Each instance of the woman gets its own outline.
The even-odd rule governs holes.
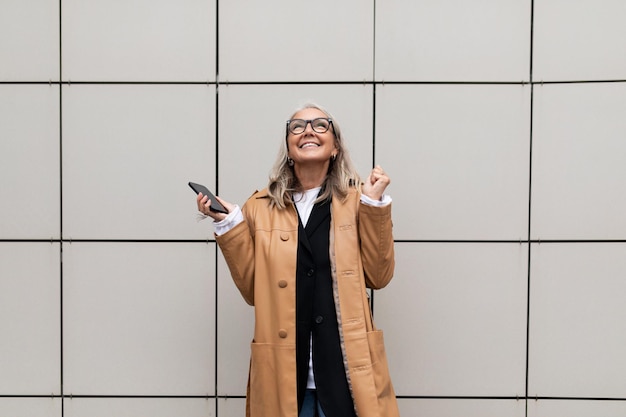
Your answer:
[[[309,104],[295,112],[287,123],[285,144],[281,148],[267,188],[251,196],[242,208],[216,197],[228,210],[228,215],[209,211],[209,199],[201,194],[196,197],[199,211],[215,220],[216,239],[228,264],[233,279],[246,302],[255,307],[255,326],[247,393],[247,416],[256,417],[395,417],[398,413],[394,391],[389,377],[381,332],[374,329],[365,286],[376,289],[386,286],[393,276],[394,256],[391,216],[391,199],[383,194],[391,180],[379,165],[373,169],[362,185],[343,144],[339,126],[329,113],[316,105]]]

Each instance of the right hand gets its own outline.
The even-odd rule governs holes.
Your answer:
[[[210,211],[210,201],[207,196],[202,195],[200,192],[196,197],[198,209],[201,213],[210,217],[214,219],[214,221],[220,221],[226,218],[228,214],[218,212]],[[227,209],[229,213],[233,210],[235,206],[231,203],[227,202],[216,196],[217,201],[223,205]]]

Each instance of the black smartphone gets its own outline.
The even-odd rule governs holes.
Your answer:
[[[228,210],[222,205],[218,201],[212,193],[204,186],[193,182],[189,182],[188,184],[196,194],[202,193],[204,196],[208,196],[211,202],[210,207],[211,211],[223,213],[228,214]]]

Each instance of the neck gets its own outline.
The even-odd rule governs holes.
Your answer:
[[[295,174],[303,190],[304,191],[318,187],[321,187],[325,180],[327,175],[328,167],[328,162],[323,167],[317,168],[309,167],[298,165],[294,167]]]

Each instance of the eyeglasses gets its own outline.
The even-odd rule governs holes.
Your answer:
[[[333,121],[329,118],[317,118],[312,120],[292,119],[287,121],[287,129],[289,133],[296,134],[301,134],[306,130],[307,124],[311,124],[312,129],[317,133],[324,133],[328,131]]]

